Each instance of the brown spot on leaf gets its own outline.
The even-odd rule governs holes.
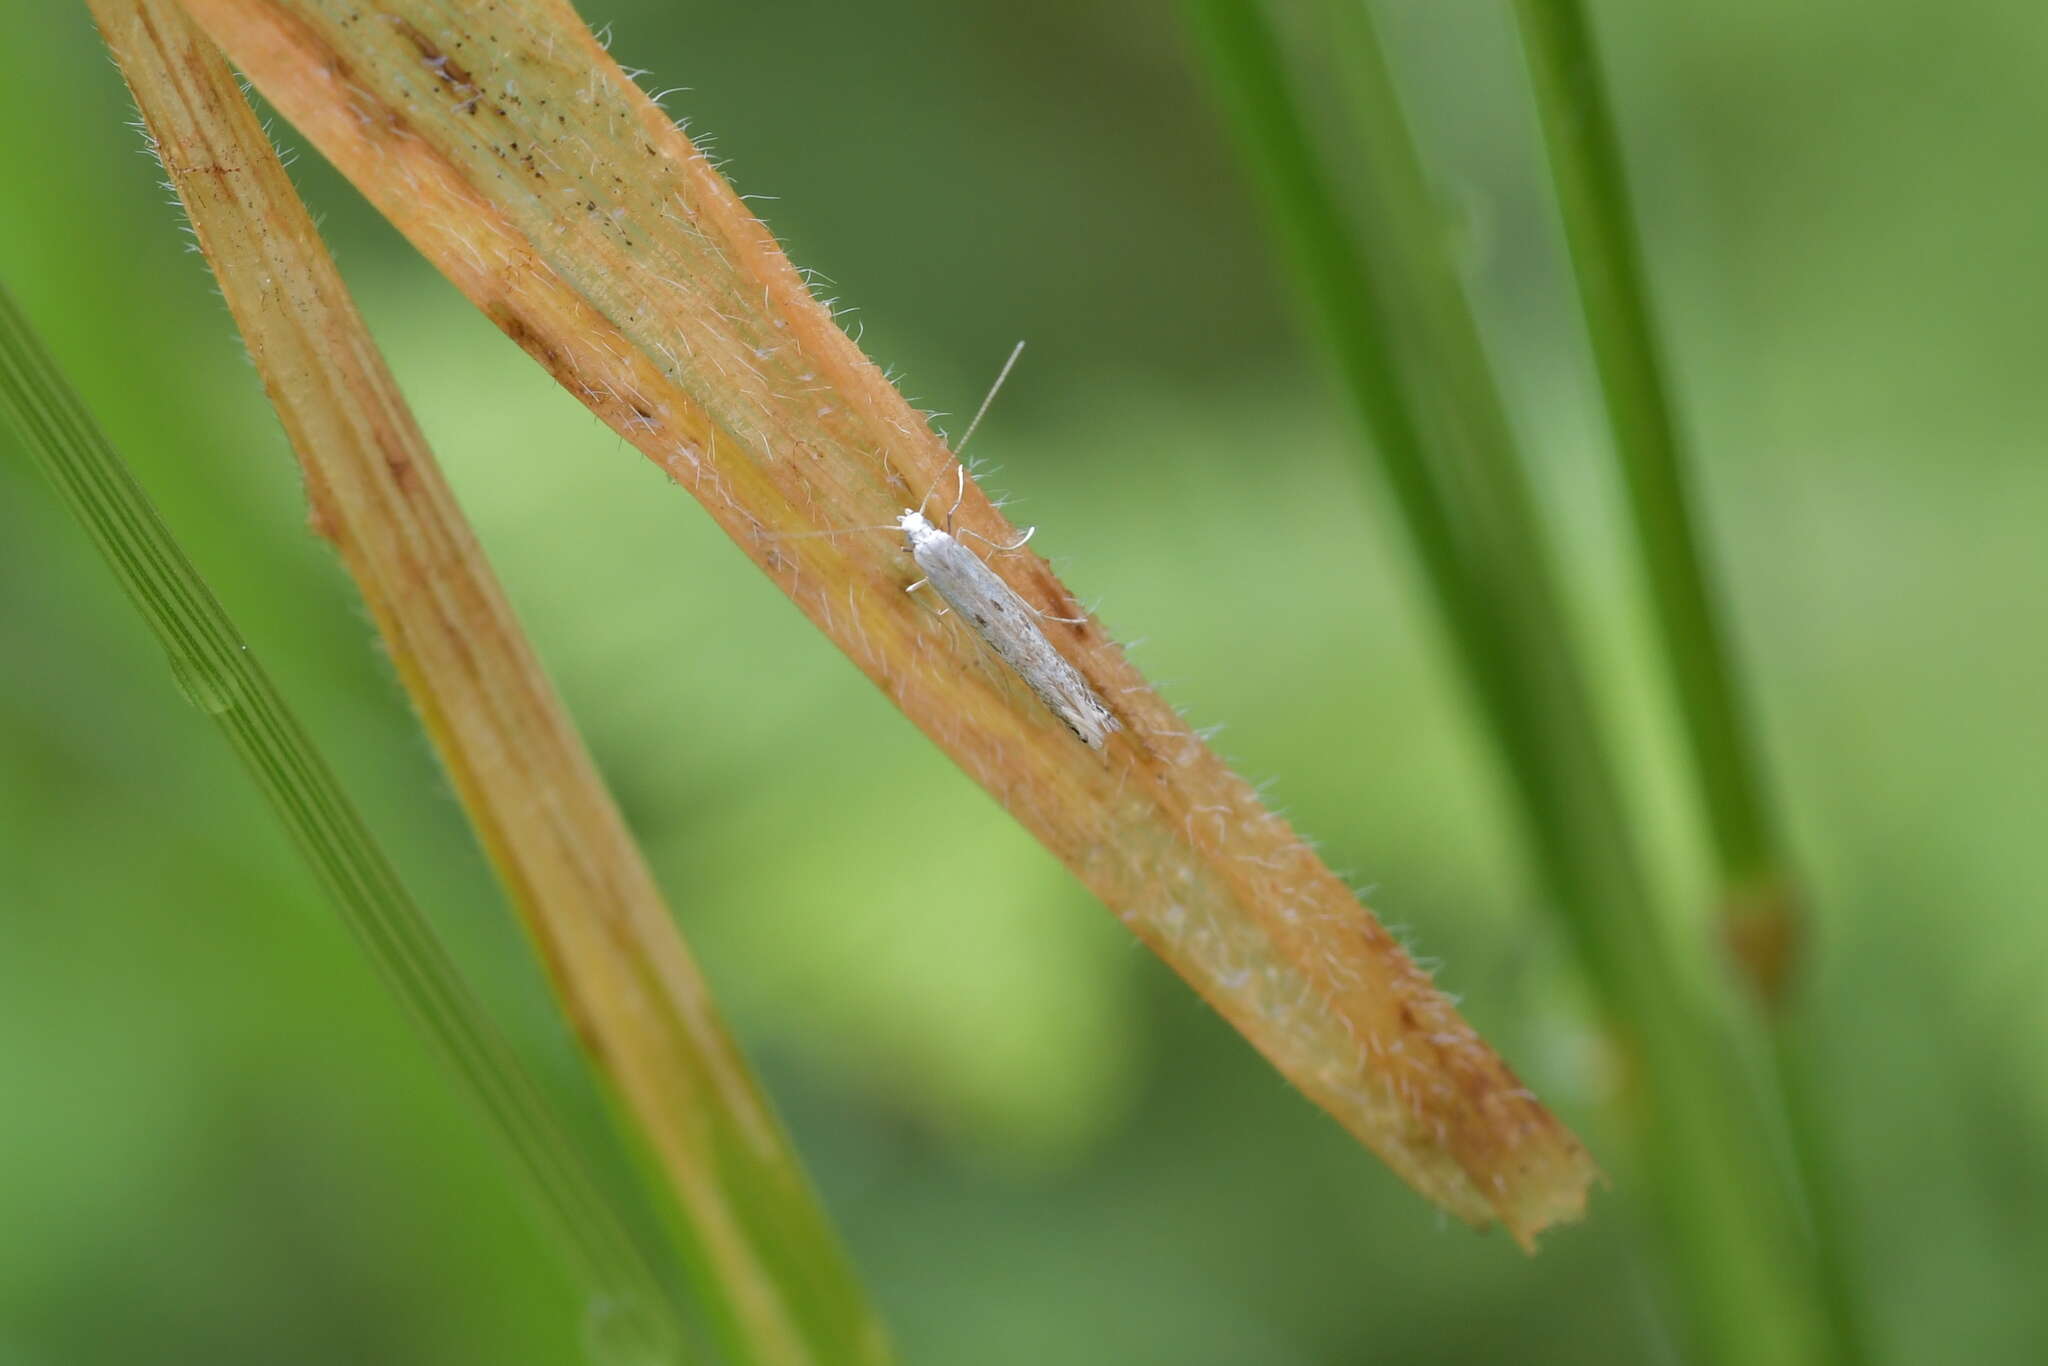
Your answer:
[[[472,96],[478,89],[466,69],[442,52],[434,42],[409,21],[399,16],[391,16],[390,20],[395,30],[419,51],[422,62],[453,88]]]
[[[500,298],[486,301],[483,308],[487,315],[506,335],[543,366],[555,378],[566,385],[574,370],[550,339],[524,317],[506,300]]]

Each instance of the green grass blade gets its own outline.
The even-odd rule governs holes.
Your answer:
[[[1383,118],[1360,120],[1373,137],[1374,212],[1393,219],[1376,252],[1360,252],[1342,202],[1320,169],[1272,31],[1246,0],[1192,0],[1188,11],[1220,101],[1256,181],[1311,323],[1335,356],[1338,376],[1371,439],[1379,469],[1392,489],[1424,577],[1445,618],[1448,638],[1527,812],[1539,828],[1531,842],[1552,886],[1575,890],[1561,901],[1568,916],[1595,913],[1577,892],[1590,882],[1606,888],[1597,905],[1641,905],[1641,884],[1631,853],[1616,844],[1623,827],[1603,759],[1573,738],[1592,734],[1575,663],[1563,649],[1562,615],[1528,493],[1516,464],[1505,417],[1450,268],[1428,239],[1438,232],[1403,128]],[[1590,955],[1612,957],[1605,935],[1580,936]],[[1624,958],[1599,973],[1603,981],[1619,975]]]
[[[1773,1062],[1807,1199],[1837,1361],[1867,1360],[1839,1195],[1797,1028],[1778,1008],[1793,988],[1800,931],[1786,840],[1772,807],[1746,705],[1717,608],[1689,490],[1686,452],[1669,391],[1619,139],[1590,26],[1577,0],[1517,0],[1516,11],[1556,192],[1643,568],[1698,785],[1699,803],[1715,854],[1724,928],[1740,964],[1773,1014]]]
[[[1660,1213],[1678,1291],[1698,1341],[1715,1361],[1792,1364],[1816,1359],[1807,1269],[1793,1215],[1730,1051],[1667,941],[1638,863],[1631,820],[1610,766],[1592,695],[1579,666],[1541,519],[1423,171],[1405,125],[1368,11],[1357,3],[1331,6],[1332,43],[1351,104],[1372,230],[1355,233],[1315,154],[1275,36],[1251,0],[1189,0],[1191,24],[1304,298],[1324,338],[1370,337],[1336,348],[1339,369],[1396,491],[1404,517],[1488,734],[1503,758],[1535,860],[1628,1060],[1646,1196]]]
[[[1584,11],[1574,0],[1517,0],[1516,10],[1561,212],[1644,573],[1716,860],[1725,916],[1754,924],[1730,926],[1739,942],[1755,941],[1757,957],[1747,965],[1767,995],[1775,993],[1788,966],[1782,959],[1794,932],[1785,851],[1710,580],[1689,488],[1686,460],[1644,277],[1642,253],[1617,135]]]
[[[1377,451],[1381,470],[1395,497],[1423,573],[1447,617],[1452,644],[1466,655],[1476,675],[1486,634],[1484,606],[1466,572],[1449,509],[1425,456],[1421,418],[1396,377],[1400,343],[1377,286],[1354,249],[1341,204],[1316,165],[1306,125],[1289,92],[1273,37],[1254,7],[1234,0],[1192,0],[1186,6],[1189,28],[1212,78],[1209,83],[1256,187],[1300,298],[1302,316],[1331,356],[1337,375]]]
[[[1565,627],[1532,507],[1473,327],[1433,241],[1433,210],[1418,203],[1422,179],[1402,129],[1375,121],[1375,209],[1394,225],[1361,253],[1337,195],[1318,167],[1275,40],[1254,5],[1240,0],[1194,0],[1189,10],[1215,81],[1317,329],[1336,344],[1339,374],[1375,448],[1489,734],[1497,744],[1531,826],[1531,845],[1600,984],[1618,983],[1635,960],[1666,957],[1647,937],[1643,890],[1575,665],[1564,645]]]
[[[164,648],[178,687],[218,725],[388,986],[410,1012],[509,1150],[589,1296],[607,1349],[646,1363],[686,1360],[685,1335],[668,1289],[581,1159],[549,1104],[466,986],[450,957],[306,735],[140,487],[64,379],[4,286],[0,286],[0,406]]]

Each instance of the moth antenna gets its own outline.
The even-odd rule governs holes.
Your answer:
[[[956,458],[964,450],[1019,359],[1026,343],[1020,340],[1015,346],[998,374],[960,441],[954,448]]]

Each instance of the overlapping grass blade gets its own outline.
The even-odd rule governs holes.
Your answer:
[[[92,0],[91,5],[301,464],[314,529],[330,540],[355,581],[398,673],[599,1077],[608,1084],[673,1201],[657,1203],[671,1221],[712,1330],[736,1360],[768,1366],[876,1366],[890,1357],[886,1337],[769,1101],[725,1025],[641,851],[524,633],[317,231],[221,54],[174,0]],[[390,36],[390,15],[360,27]]]

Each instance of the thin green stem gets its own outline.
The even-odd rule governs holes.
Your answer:
[[[1397,378],[1398,342],[1378,291],[1353,247],[1340,203],[1318,169],[1301,115],[1292,101],[1271,35],[1253,7],[1233,0],[1193,0],[1187,6],[1191,31],[1214,78],[1210,83],[1269,214],[1271,225],[1296,282],[1312,283],[1303,316],[1326,347],[1376,450],[1425,577],[1450,621],[1452,641],[1462,650],[1478,649],[1486,609],[1465,568],[1451,514],[1426,457],[1422,421]]]
[[[1651,902],[1626,809],[1610,765],[1539,515],[1480,335],[1366,9],[1354,3],[1333,6],[1334,44],[1354,111],[1372,232],[1356,233],[1316,159],[1275,39],[1253,0],[1188,0],[1191,24],[1304,299],[1377,450],[1489,736],[1501,755],[1534,860],[1625,1053],[1651,1197],[1658,1206],[1695,1337],[1716,1361],[1799,1364],[1815,1359],[1797,1233],[1730,1052],[1688,983]]]
[[[1652,310],[1636,214],[1592,31],[1579,0],[1516,0],[1516,11],[1554,183],[1643,569],[1714,855],[1724,924],[1737,958],[1770,1015],[1772,1069],[1806,1196],[1837,1361],[1867,1359],[1843,1213],[1822,1115],[1812,1100],[1804,1049],[1785,1010],[1800,930],[1794,880],[1710,578],[1689,490],[1686,450],[1676,418]]]
[[[577,1152],[562,1121],[490,1020],[326,764],[144,493],[59,371],[4,286],[0,286],[0,410],[11,419],[31,457],[49,478],[164,649],[181,691],[218,725],[389,988],[406,1008],[505,1146],[568,1252],[608,1348],[648,1362],[688,1360],[683,1324],[660,1275]]]
[[[1714,597],[1688,486],[1686,462],[1644,277],[1643,257],[1616,130],[1585,15],[1576,0],[1516,0],[1516,10],[1572,261],[1630,509],[1636,542],[1691,756],[1725,899],[1732,909],[1753,904],[1759,889],[1780,889],[1785,879],[1785,844],[1769,799],[1745,703]]]

